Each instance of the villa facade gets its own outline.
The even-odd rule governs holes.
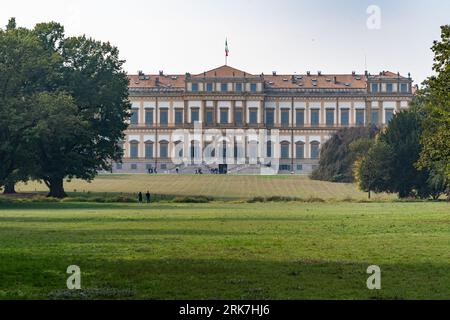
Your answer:
[[[140,173],[156,170],[160,173],[192,173],[200,169],[204,172],[214,169],[229,173],[260,173],[269,167],[276,173],[292,173],[305,174],[311,172],[318,163],[321,147],[335,131],[341,128],[374,124],[382,126],[388,123],[395,113],[407,108],[413,96],[412,77],[384,71],[376,75],[351,73],[342,75],[315,73],[280,75],[275,72],[269,75],[253,75],[226,65],[200,74],[166,75],[163,71],[156,75],[139,74],[129,76],[130,99],[132,103],[132,114],[123,147],[124,151],[123,163],[113,165],[113,173]]]

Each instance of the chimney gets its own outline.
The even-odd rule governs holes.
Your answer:
[[[164,76],[164,72],[161,70],[160,69],[159,74],[160,76]]]
[[[318,76],[321,76],[322,74],[322,72],[320,71],[318,71]]]
[[[369,75],[367,70],[365,70],[365,76],[367,77]]]
[[[159,86],[160,83],[159,78],[158,76],[155,80],[155,85],[158,86]]]
[[[352,75],[355,76],[356,74],[356,72],[354,71],[352,71]]]
[[[272,72],[273,76],[276,76],[278,74],[276,73],[278,72],[274,71]]]
[[[337,76],[334,76],[334,84],[337,84]]]
[[[307,75],[310,76],[311,74],[311,72],[309,71],[307,71]]]

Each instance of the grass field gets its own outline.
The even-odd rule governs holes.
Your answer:
[[[164,203],[151,205],[127,204],[60,203],[22,203],[0,208],[0,299],[26,299],[37,298],[52,299],[75,298],[102,299],[294,299],[450,299],[450,206],[445,203],[296,203],[236,203],[219,201],[206,204],[182,204]],[[82,292],[65,291],[68,265],[79,265],[82,273]],[[366,288],[367,266],[380,265],[382,272],[382,291],[370,291]],[[186,190],[195,194],[208,189],[220,190],[221,186],[213,185],[204,189]],[[238,195],[232,188],[223,187],[222,196]],[[108,184],[102,176],[95,184],[107,191]],[[260,188],[270,184],[270,178],[262,178]],[[291,189],[281,185],[278,192]],[[294,191],[303,194],[302,186]]]
[[[150,193],[183,196],[201,195],[219,198],[244,198],[276,196],[298,197],[304,199],[314,197],[326,200],[333,199],[341,200],[346,198],[357,200],[367,199],[367,194],[359,191],[354,184],[341,184],[310,180],[307,176],[259,176],[205,175],[99,175],[92,183],[76,180],[65,184],[66,192],[133,193],[150,191]],[[48,191],[45,185],[36,183],[31,183],[27,185],[19,185],[18,190],[23,192]],[[394,199],[394,196],[382,195],[374,195],[374,199]]]

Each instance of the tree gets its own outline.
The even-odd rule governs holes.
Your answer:
[[[418,112],[414,110],[398,112],[391,121],[386,129],[380,136],[380,140],[390,146],[392,151],[392,161],[389,165],[391,169],[391,178],[388,186],[385,191],[395,193],[399,193],[399,197],[402,198],[417,195],[417,191],[427,184],[427,180],[429,176],[428,170],[418,170],[415,165],[419,158],[422,148],[420,141],[422,133],[422,120]],[[412,193],[416,190],[416,194]]]
[[[365,157],[359,159],[355,162],[354,175],[359,187],[363,191],[368,192],[369,200],[371,197],[371,192],[383,192],[390,188],[391,176],[391,167],[393,151],[389,145],[381,141],[377,141],[370,149]]]
[[[432,49],[435,55],[433,69],[437,75],[428,78],[424,83],[424,87],[418,94],[424,102],[427,113],[427,117],[424,126],[424,132],[421,141],[423,148],[418,165],[419,168],[426,168],[438,171],[449,179],[450,177],[450,25],[441,26],[441,41],[434,41]]]
[[[358,152],[356,145],[353,153],[352,151],[351,144],[358,140],[363,139],[368,140],[373,139],[378,132],[378,129],[374,126],[369,127],[365,127],[345,128],[338,131],[325,143],[321,151],[321,155],[318,168],[313,172],[312,177],[313,179],[337,182],[353,182],[353,166],[358,157]],[[363,147],[364,143],[362,143],[359,147]]]
[[[55,61],[55,57],[51,55],[43,49],[38,37],[30,30],[16,27],[15,19],[11,19],[5,31],[0,29],[0,163],[0,186],[5,185],[5,193],[14,193],[14,184],[18,181],[27,179],[27,170],[31,156],[23,131],[33,126],[36,121],[30,108],[30,96],[35,92],[48,89],[48,80],[45,76]]]
[[[122,69],[124,61],[119,59],[118,49],[109,44],[82,37],[65,38],[63,27],[55,22],[38,24],[33,30],[15,27],[15,22],[11,21],[6,31],[0,31],[0,90],[4,90],[0,108],[0,125],[0,160],[6,160],[6,169],[0,170],[0,181],[3,181],[14,172],[19,171],[21,176],[26,175],[45,182],[50,190],[49,196],[64,197],[63,180],[67,178],[93,179],[99,170],[110,170],[111,162],[121,160],[122,151],[118,143],[124,139],[125,121],[129,116],[130,104],[128,100],[128,77]],[[61,150],[68,152],[72,151],[72,158],[62,155]],[[16,147],[28,153],[18,157]],[[62,119],[66,117],[74,121],[72,125]],[[17,159],[27,160],[31,165],[20,163]],[[41,141],[50,142],[49,137],[55,138],[49,146]],[[13,109],[10,107],[20,104],[26,107]],[[65,124],[67,132],[63,134],[61,123]],[[31,116],[31,123],[23,121]],[[49,129],[49,125],[55,125],[54,131]],[[35,154],[30,154],[28,150],[34,150]],[[64,112],[58,108],[67,108]],[[30,161],[33,155],[37,158]]]
[[[63,179],[70,174],[70,168],[76,168],[84,165],[91,160],[86,158],[84,152],[80,147],[81,143],[74,141],[73,137],[76,136],[79,140],[90,141],[89,124],[83,120],[73,100],[73,98],[63,93],[57,93],[53,94],[45,93],[39,93],[34,100],[34,106],[38,113],[39,122],[25,133],[32,143],[32,150],[39,164],[34,169],[33,176],[43,180],[50,190],[49,196],[58,198],[66,196],[63,187]]]

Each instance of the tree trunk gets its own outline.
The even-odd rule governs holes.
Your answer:
[[[65,193],[63,183],[64,179],[62,178],[51,178],[53,179],[49,179],[48,184],[50,191],[48,195],[48,197],[52,197],[61,199],[67,197],[67,194]]]
[[[9,182],[9,181],[5,183],[4,190],[4,194],[16,194],[15,187],[15,183],[13,182]]]
[[[368,194],[368,198],[370,201],[371,197],[371,191],[369,188]]]

